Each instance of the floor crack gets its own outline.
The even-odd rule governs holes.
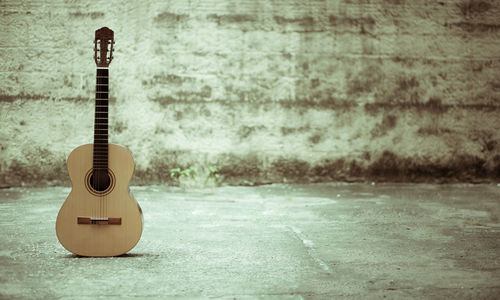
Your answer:
[[[296,238],[300,240],[305,247],[309,256],[326,272],[329,274],[333,274],[330,268],[327,263],[326,263],[316,255],[314,247],[314,242],[311,240],[307,239],[300,229],[294,226],[287,226],[294,234]]]

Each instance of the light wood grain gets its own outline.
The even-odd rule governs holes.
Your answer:
[[[68,158],[67,165],[73,188],[59,212],[56,223],[56,231],[59,241],[69,251],[82,256],[116,256],[126,253],[135,246],[141,237],[143,226],[143,221],[141,208],[130,193],[128,185],[134,170],[134,162],[131,154],[126,148],[109,143],[109,159],[108,166],[114,175],[114,187],[109,193],[100,196],[88,190],[85,177],[92,167],[93,144],[87,144],[74,149]],[[98,217],[121,218],[122,225],[77,224],[78,217]]]

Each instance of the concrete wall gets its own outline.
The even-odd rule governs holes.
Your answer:
[[[126,146],[133,152],[136,162],[135,183],[170,181],[170,170],[175,167],[216,166],[229,183],[278,182],[285,180],[335,180],[392,179],[413,181],[427,178],[445,178],[472,181],[500,176],[500,18],[500,2],[492,0],[374,0],[316,0],[310,1],[254,0],[136,1],[8,1],[1,1],[0,65],[0,184],[6,186],[49,182],[56,183],[67,182],[65,160],[72,148],[92,141],[95,70],[93,59],[93,36],[96,29],[106,25],[115,31],[116,51],[111,67],[110,141]]]

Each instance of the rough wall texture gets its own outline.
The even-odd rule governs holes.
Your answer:
[[[93,35],[95,29],[106,25],[115,31],[116,50],[111,69],[110,141],[126,146],[133,152],[136,162],[136,183],[169,181],[171,168],[195,165],[216,166],[229,182],[272,182],[290,180],[347,180],[373,177],[412,180],[423,178],[451,178],[463,180],[498,177],[500,173],[500,18],[500,2],[492,0],[374,0],[325,0],[303,1],[266,0],[124,1],[16,1],[1,1],[0,70],[0,184],[5,185],[67,180],[64,161],[72,148],[92,141],[95,70],[93,59]]]

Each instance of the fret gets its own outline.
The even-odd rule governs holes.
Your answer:
[[[108,114],[109,92],[109,72],[108,68],[97,68],[96,73],[96,93],[94,129],[93,159],[93,168],[99,170],[107,170],[109,149],[108,145]]]

